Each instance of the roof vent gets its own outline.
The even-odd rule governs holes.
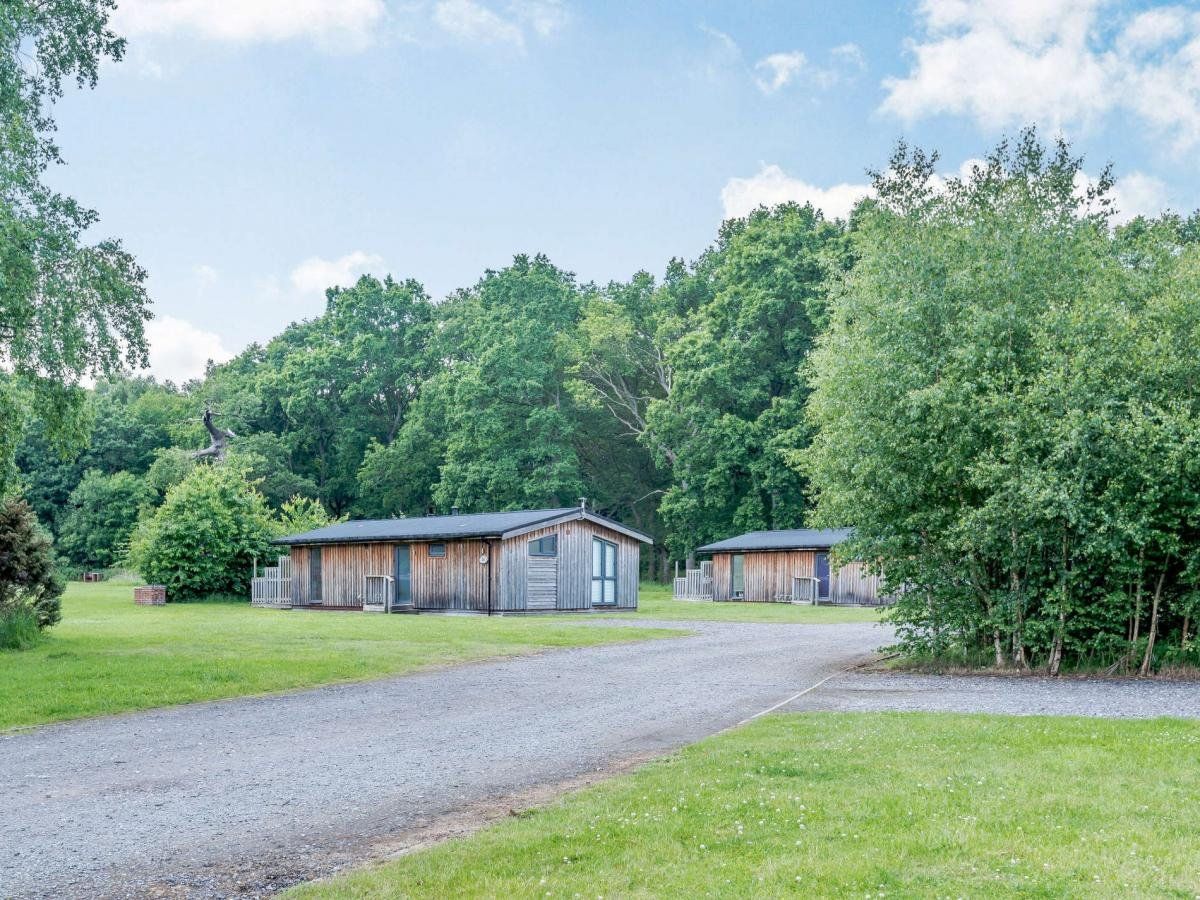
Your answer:
[[[459,506],[453,506],[450,511],[450,515],[455,516],[459,515]]]
[[[587,509],[587,497],[579,497],[579,503],[580,507],[583,511]]]

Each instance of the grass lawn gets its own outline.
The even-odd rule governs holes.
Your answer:
[[[678,634],[667,630],[601,628],[571,619],[364,615],[360,613],[295,612],[250,608],[248,603],[169,604],[160,608],[134,606],[131,583],[71,584],[64,598],[63,619],[34,650],[0,653],[0,729],[81,717],[383,676],[434,666],[560,647],[593,645]]]
[[[795,605],[784,603],[679,601],[672,599],[672,588],[668,585],[641,583],[639,593],[639,608],[636,614],[628,614],[639,618],[665,620],[827,624],[880,621],[882,613],[879,609],[869,608]]]
[[[693,746],[678,754],[468,837],[324,882],[295,888],[294,898],[395,897],[750,897],[754,896],[1103,897],[1130,896],[1193,897],[1200,893],[1200,724],[1175,720],[1130,721],[920,714],[818,714],[775,715]]]

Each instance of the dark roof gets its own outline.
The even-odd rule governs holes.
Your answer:
[[[501,538],[559,522],[585,518],[648,543],[653,543],[649,537],[616,521],[579,507],[564,508],[374,520],[355,520],[328,526],[311,531],[279,538],[273,543],[286,545],[347,543],[381,541],[408,541]]]
[[[706,553],[736,551],[809,549],[827,549],[850,538],[853,532],[849,527],[835,529],[798,529],[752,532],[713,543],[697,548],[697,552]]]

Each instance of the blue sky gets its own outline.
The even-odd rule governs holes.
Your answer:
[[[812,200],[832,215],[843,214],[900,137],[940,151],[948,173],[1027,122],[1070,136],[1094,173],[1111,160],[1119,177],[1118,202],[1128,214],[1200,205],[1200,15],[1194,6],[1090,0],[927,0],[858,2],[610,3],[544,0],[122,0],[115,23],[130,41],[126,61],[106,67],[96,91],[71,94],[59,105],[59,141],[68,162],[51,181],[101,212],[99,234],[120,236],[148,270],[157,318],[150,330],[155,374],[178,379],[200,373],[207,357],[223,358],[323,309],[323,288],[367,272],[417,278],[438,298],[507,263],[516,252],[543,252],[584,281],[626,278],[642,267],[658,274],[672,255],[693,258],[713,239],[723,217],[784,199]]]

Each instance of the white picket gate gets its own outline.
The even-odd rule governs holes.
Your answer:
[[[251,605],[255,607],[284,608],[291,608],[291,586],[292,576],[290,556],[279,556],[276,566],[264,567],[261,576],[258,572],[256,559],[251,582]]]

